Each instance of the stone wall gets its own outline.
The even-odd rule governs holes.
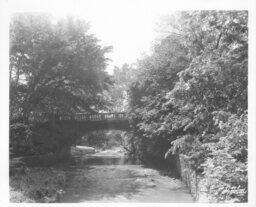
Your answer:
[[[186,184],[189,189],[191,194],[195,200],[195,201],[204,203],[205,202],[209,202],[206,191],[205,186],[203,183],[203,177],[197,174],[196,171],[191,168],[189,164],[184,155],[180,154],[179,153],[178,159],[179,167],[180,165],[179,169],[181,180]]]

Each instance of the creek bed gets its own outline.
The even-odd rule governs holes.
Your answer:
[[[164,202],[180,202],[184,203],[193,202],[193,199],[185,185],[180,180],[163,175],[158,170],[145,167],[145,166],[137,164],[130,164],[125,158],[123,152],[117,149],[91,153],[93,154],[72,153],[75,159],[75,163],[66,169],[67,175],[67,185],[58,202],[70,203],[85,202]]]
[[[161,202],[170,203],[189,203],[194,201],[185,185],[178,179],[167,176],[167,173],[139,164],[133,164],[125,157],[125,153],[118,148],[110,150],[99,151],[86,147],[73,147],[71,150],[71,159],[61,163],[56,164],[50,167],[29,167],[21,168],[19,173],[17,172],[10,177],[10,201],[17,203],[25,202],[40,203],[47,203],[51,202],[64,203],[99,202],[138,202],[157,203]]]

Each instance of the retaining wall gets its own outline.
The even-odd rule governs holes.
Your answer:
[[[197,174],[196,171],[191,168],[185,156],[181,154],[179,154],[178,159],[180,176],[182,181],[186,184],[189,189],[191,194],[195,200],[195,201],[204,203],[204,202],[208,203],[209,202],[209,198],[208,200],[205,186],[203,183],[203,177]]]

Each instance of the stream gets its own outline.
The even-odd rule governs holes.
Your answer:
[[[113,150],[107,150],[89,154],[86,154],[73,150],[72,155],[75,161],[75,162],[66,169],[68,176],[68,184],[65,188],[65,192],[59,197],[59,202],[63,203],[98,202],[145,202],[150,203],[155,202],[159,203],[160,202],[180,202],[184,203],[193,202],[193,199],[185,185],[180,180],[166,176],[158,170],[145,167],[142,165],[126,163],[124,153],[119,149],[115,149]]]

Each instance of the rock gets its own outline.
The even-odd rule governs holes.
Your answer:
[[[152,182],[150,182],[145,185],[148,187],[156,187],[156,184]]]
[[[75,149],[80,152],[85,153],[91,154],[96,152],[95,148],[86,146],[76,146],[76,148]]]
[[[151,188],[156,187],[156,185],[153,181],[152,183],[153,179],[150,180],[152,181],[149,181],[145,179],[138,178],[134,181],[136,182],[143,185],[147,187],[153,187]]]

